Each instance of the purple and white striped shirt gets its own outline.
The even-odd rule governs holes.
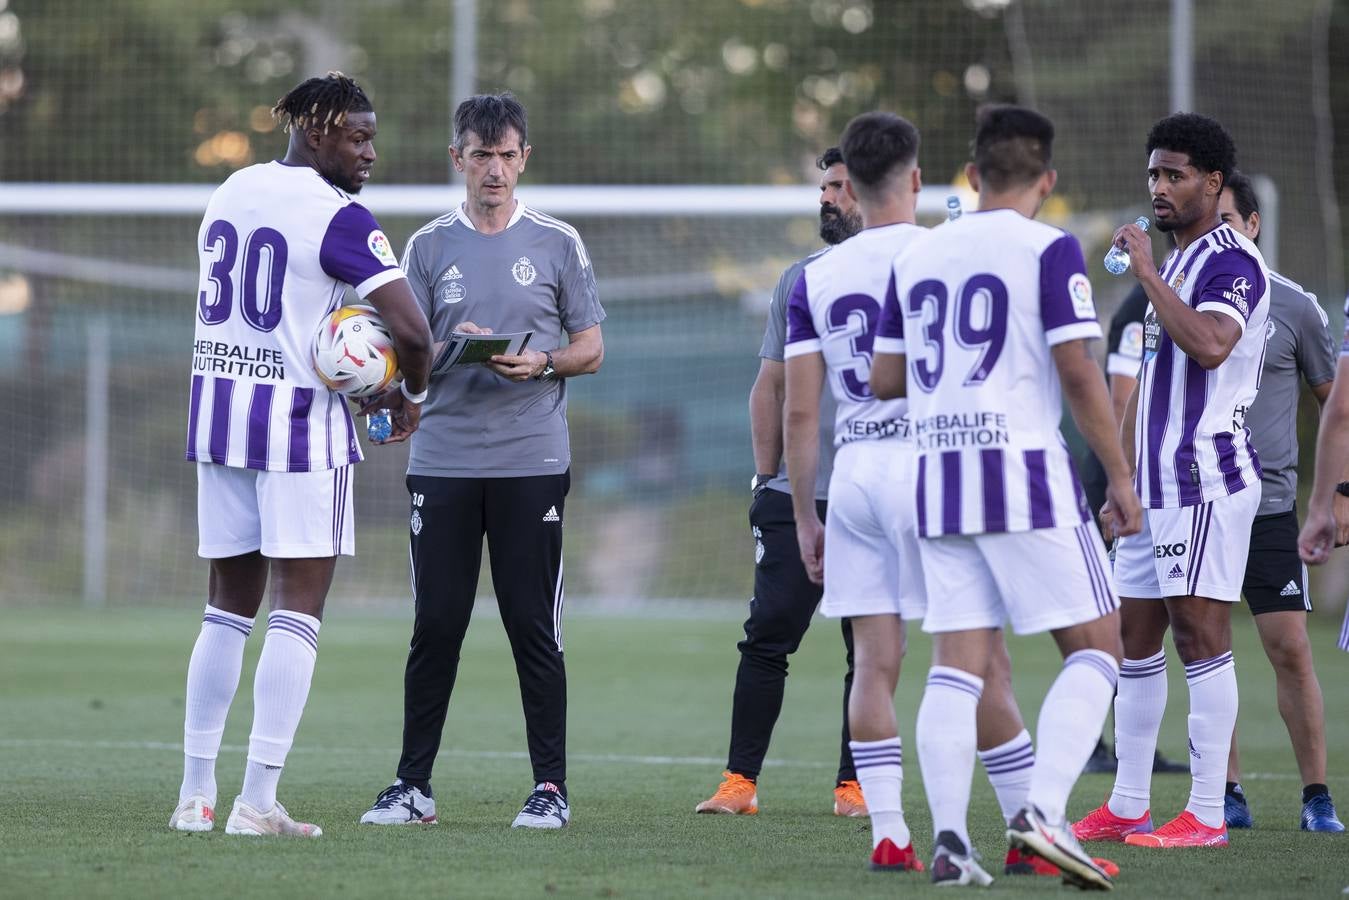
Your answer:
[[[910,423],[919,455],[916,516],[921,537],[1006,532],[1079,525],[1088,520],[1085,498],[1059,427],[1062,412],[1060,387],[1049,349],[1059,343],[1101,336],[1081,248],[1074,236],[1006,209],[970,213],[914,239],[895,261],[893,291],[887,296],[873,351],[906,355]]]
[[[1145,508],[1177,508],[1201,504],[1260,484],[1261,469],[1245,423],[1246,412],[1257,394],[1266,344],[1270,278],[1256,245],[1224,223],[1180,251],[1172,250],[1159,271],[1181,300],[1198,311],[1215,311],[1235,320],[1243,333],[1226,361],[1209,371],[1182,351],[1162,327],[1150,304],[1144,322],[1144,356],[1140,374],[1135,435],[1137,455],[1136,487]]]
[[[187,460],[260,470],[302,472],[330,469],[359,461],[362,456],[347,403],[319,380],[311,364],[312,338],[324,317],[340,305],[347,283],[363,298],[380,286],[404,276],[389,243],[372,214],[309,167],[270,162],[239,170],[213,193],[199,232],[200,277],[190,390],[186,450]]]

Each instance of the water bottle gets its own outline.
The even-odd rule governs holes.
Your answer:
[[[1109,273],[1117,276],[1122,274],[1129,269],[1130,264],[1128,251],[1118,245],[1113,245],[1104,257],[1104,266]],[[1135,224],[1145,232],[1149,229],[1150,223],[1146,217],[1140,217],[1135,220]]]
[[[953,221],[962,215],[961,203],[959,197],[955,195],[950,195],[946,198],[947,216],[947,221]]]
[[[367,437],[374,443],[381,443],[387,440],[391,435],[392,430],[390,412],[388,408],[376,410],[367,416]]]

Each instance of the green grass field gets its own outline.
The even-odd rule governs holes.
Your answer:
[[[0,896],[421,896],[488,897],[756,896],[767,897],[880,896],[932,890],[925,877],[868,873],[869,824],[829,814],[839,721],[840,642],[834,625],[818,620],[792,664],[786,704],[760,784],[758,817],[695,816],[692,807],[716,786],[724,757],[741,609],[713,605],[698,615],[662,614],[658,608],[619,617],[576,612],[567,620],[573,825],[556,834],[512,831],[507,827],[531,785],[515,678],[501,627],[493,616],[479,616],[470,633],[435,779],[441,825],[419,829],[361,828],[356,819],[393,775],[401,728],[401,678],[409,621],[329,612],[313,692],[281,788],[281,798],[296,815],[321,824],[326,835],[315,843],[173,833],[167,826],[179,779],[184,670],[199,619],[198,611],[3,612],[0,640]],[[1235,834],[1227,850],[1158,853],[1111,845],[1105,852],[1123,867],[1117,890],[1133,896],[1337,897],[1349,880],[1349,837],[1299,832],[1300,786],[1274,702],[1272,678],[1244,609],[1236,616],[1244,765],[1257,829]],[[1329,718],[1331,789],[1349,806],[1349,728],[1345,721],[1349,655],[1334,650],[1333,621],[1318,617],[1313,638]],[[255,634],[219,764],[221,823],[239,786],[251,713],[251,669],[262,640]],[[1011,652],[1029,720],[1058,662],[1047,638],[1014,641]],[[972,837],[989,862],[1000,862],[1005,847],[993,794],[978,769],[971,812]],[[898,701],[902,735],[912,749],[914,718],[930,647],[915,635]],[[905,806],[922,856],[930,852],[930,827],[915,751],[909,749]],[[1184,758],[1185,687],[1173,656],[1171,701],[1161,745],[1174,758]],[[1153,815],[1166,820],[1184,805],[1188,776],[1159,776],[1154,785]],[[1085,776],[1073,795],[1069,814],[1084,814],[1109,790],[1107,776]],[[998,877],[991,894],[1068,891],[1049,879]]]

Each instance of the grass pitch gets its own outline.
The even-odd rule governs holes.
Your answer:
[[[925,876],[869,873],[869,824],[830,815],[839,725],[842,654],[836,624],[818,619],[792,664],[785,706],[760,783],[758,817],[695,816],[692,806],[715,789],[724,760],[741,609],[714,605],[698,616],[663,615],[657,607],[623,617],[575,613],[567,621],[573,823],[559,834],[512,831],[507,827],[531,786],[515,677],[502,629],[493,616],[476,617],[470,632],[435,777],[439,826],[397,829],[358,826],[357,818],[393,776],[401,730],[401,678],[409,625],[406,617],[380,618],[329,610],[311,700],[281,785],[280,798],[296,816],[321,824],[325,837],[313,842],[226,837],[222,825],[241,780],[251,712],[251,674],[262,639],[254,635],[218,767],[220,822],[210,835],[182,835],[167,829],[179,779],[184,672],[200,611],[5,611],[0,645],[0,896],[179,897],[183,896],[304,897],[405,895],[470,897],[871,896],[932,892]],[[1117,890],[1131,896],[1331,897],[1349,884],[1349,837],[1299,832],[1300,786],[1283,726],[1275,709],[1272,677],[1244,608],[1235,615],[1243,761],[1256,829],[1235,833],[1227,850],[1161,852],[1095,844],[1123,867]],[[1312,636],[1326,701],[1332,791],[1349,811],[1349,727],[1345,721],[1349,655],[1334,650],[1333,622],[1317,616]],[[971,815],[972,836],[996,879],[989,896],[1069,891],[1051,879],[999,876],[1005,846],[996,804],[981,770],[976,770]],[[1030,721],[1059,662],[1048,638],[1013,639],[1012,652],[1024,713]],[[902,737],[913,747],[913,724],[930,646],[913,634],[898,701]],[[930,826],[915,750],[909,750],[904,795],[920,856],[930,853]],[[1184,759],[1187,692],[1173,655],[1171,702],[1160,745],[1173,758]],[[1153,817],[1162,822],[1184,806],[1188,776],[1158,776],[1154,784]],[[1079,816],[1101,801],[1111,784],[1107,776],[1084,776],[1073,795],[1069,814]]]

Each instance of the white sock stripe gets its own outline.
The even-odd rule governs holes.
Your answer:
[[[279,617],[274,614],[269,620],[268,629],[268,635],[274,632],[294,637],[310,647],[313,651],[317,652],[317,633],[304,623],[288,617]]]
[[[1191,680],[1212,674],[1226,667],[1234,667],[1233,653],[1229,651],[1216,657],[1197,661],[1185,666],[1187,680]]]
[[[930,689],[934,687],[946,687],[965,692],[979,699],[982,693],[982,680],[961,671],[947,667],[933,667],[929,672],[926,685]]]
[[[1035,759],[1035,755],[1033,746],[1027,735],[1026,740],[1017,746],[1007,749],[998,749],[987,751],[979,751],[978,755],[986,770],[990,774],[997,774],[1033,766]]]
[[[902,756],[902,747],[896,743],[888,746],[867,748],[849,748],[855,765],[874,764],[882,758],[893,757],[898,758]]]
[[[1166,672],[1166,660],[1164,651],[1144,660],[1134,660],[1126,659],[1121,662],[1119,672],[1119,677],[1132,679],[1149,677]]]
[[[211,612],[207,612],[203,617],[203,625],[210,624],[220,625],[234,629],[246,637],[251,634],[253,621],[244,619],[241,617]]]
[[[854,764],[855,768],[859,773],[863,770],[869,770],[888,767],[892,766],[898,768],[902,768],[902,754],[895,753],[884,758],[879,758],[865,762],[855,759]]]
[[[1109,654],[1093,649],[1075,651],[1065,660],[1064,667],[1075,665],[1086,665],[1090,666],[1100,673],[1111,686],[1115,685],[1121,672],[1115,661]]]

